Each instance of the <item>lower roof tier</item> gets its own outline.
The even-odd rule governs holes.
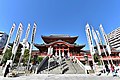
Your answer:
[[[79,45],[71,44],[67,42],[60,40],[56,41],[55,41],[48,44],[34,44],[34,46],[40,50],[42,52],[47,51],[49,46],[51,46],[56,49],[57,48],[64,49],[62,48],[66,49],[69,48],[70,50],[77,51],[81,51],[82,48],[86,46],[84,45]]]

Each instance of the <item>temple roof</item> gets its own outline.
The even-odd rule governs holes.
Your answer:
[[[71,44],[67,42],[60,40],[56,41],[55,41],[48,44],[35,44],[33,45],[41,51],[44,51],[48,49],[49,46],[55,47],[59,47],[66,48],[67,47],[77,50],[83,49],[82,48],[86,46],[84,45],[79,45]]]
[[[69,43],[72,44],[77,40],[78,36],[74,36],[64,35],[56,35],[44,36],[43,35],[41,36],[43,40],[46,44],[48,44],[55,41],[61,40]]]

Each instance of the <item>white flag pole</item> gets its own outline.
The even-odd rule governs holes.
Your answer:
[[[98,39],[93,27],[92,28],[93,38],[94,38],[98,51],[99,55],[101,55],[101,52],[100,47],[98,41]]]
[[[35,36],[36,32],[36,28],[37,26],[35,22],[33,28],[32,32],[31,41],[29,54],[29,59],[27,64],[27,68],[29,71],[29,65],[31,57],[31,54],[33,46]]]
[[[51,55],[53,54],[53,47],[49,46],[51,47],[48,47],[48,55],[47,53],[48,57],[48,70],[47,74],[49,74],[50,63],[50,59],[49,61]]]
[[[110,64],[109,61],[109,60],[107,56],[106,49],[105,51],[104,45],[100,36],[99,30],[98,32],[96,29],[97,36],[98,34],[98,39],[99,39],[101,46],[102,44],[103,52],[104,52],[106,57],[107,57],[107,61],[109,65]]]
[[[18,29],[16,36],[16,38],[14,42],[12,50],[12,54],[11,59],[13,63],[16,55],[16,54],[20,41],[22,35],[23,27],[22,23],[20,23]]]
[[[48,69],[47,74],[49,74],[49,73],[50,61],[49,62],[51,51],[51,47],[52,46],[48,47],[48,54],[47,52],[48,58]]]
[[[3,50],[2,55],[3,53],[1,60],[1,64],[3,59],[3,58],[5,54],[7,48],[10,41],[11,37],[12,36],[16,25],[15,24],[14,22],[10,31],[9,36],[7,40],[7,42]]]
[[[95,51],[93,46],[93,42],[91,32],[89,24],[87,24],[86,27],[86,34],[89,46],[92,59],[93,65],[93,70],[95,71],[96,70],[94,58]]]
[[[102,61],[103,70],[105,65],[103,59],[101,55],[101,51],[100,46],[98,42],[98,38],[95,31],[94,30],[93,26],[92,28],[93,38],[94,38],[97,48],[99,55]]]
[[[60,70],[62,74],[62,68],[61,63],[62,59],[61,58],[61,52],[59,47],[59,60]]]
[[[19,60],[18,67],[20,66],[20,63],[23,57],[25,50],[25,49],[27,42],[30,30],[30,24],[28,24],[28,29],[27,27],[25,38],[23,40],[23,46],[21,55]]]
[[[112,66],[113,64],[113,63],[112,59],[110,55],[111,53],[111,51],[108,39],[106,34],[102,26],[102,24],[100,24],[100,29],[102,33],[106,46],[108,53],[110,57],[111,62]]]

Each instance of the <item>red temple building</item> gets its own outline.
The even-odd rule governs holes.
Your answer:
[[[74,42],[77,40],[78,36],[74,36],[64,35],[51,35],[49,36],[41,36],[42,40],[43,38],[44,43],[42,44],[34,44],[34,46],[40,50],[38,51],[40,52],[36,53],[41,56],[46,56],[48,51],[48,49],[50,46],[53,47],[53,55],[57,56],[59,52],[60,52],[62,56],[67,57],[74,56],[79,59],[79,60],[84,62],[85,60],[84,56],[85,54],[88,55],[89,60],[91,61],[92,59],[90,54],[89,51],[85,51],[82,49],[86,46],[84,45],[79,45]],[[35,53],[37,51],[33,51],[33,54],[37,54]]]
[[[84,63],[85,63],[86,59],[85,56],[87,56],[87,60],[91,63],[92,62],[92,58],[89,50],[84,50],[82,49],[86,46],[84,45],[80,45],[75,43],[78,38],[78,36],[61,35],[51,35],[49,36],[41,36],[42,40],[43,38],[44,43],[42,44],[34,44],[34,45],[38,50],[39,48],[39,51],[33,50],[32,53],[33,55],[38,54],[40,56],[46,56],[48,52],[48,49],[50,46],[53,47],[53,55],[57,56],[59,55],[59,51],[60,52],[62,56],[66,57],[75,56],[79,60]],[[105,56],[105,53],[104,55],[103,50],[101,46],[100,45],[102,53],[102,57],[105,63],[108,61],[106,60],[110,60],[110,56],[111,56],[112,59],[114,64],[118,63],[119,64],[120,59],[119,54],[120,56],[120,51],[116,51],[115,49],[112,49],[112,53],[109,57],[108,53],[107,51],[107,56]],[[98,54],[96,45],[95,47],[96,51],[96,54]],[[105,45],[104,47],[106,48]]]
[[[103,56],[99,59],[102,60],[103,58],[104,63],[108,63],[108,60],[111,64],[111,59],[114,64],[119,64],[120,66],[120,51],[115,49],[116,48],[111,48],[111,54],[109,54],[107,50],[105,44],[104,46],[100,45],[101,51],[101,56]],[[96,51],[96,54],[98,54],[97,46],[94,47]],[[106,51],[106,55],[103,49],[103,46]]]

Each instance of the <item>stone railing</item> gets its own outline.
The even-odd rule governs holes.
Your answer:
[[[75,56],[75,59],[80,67],[84,70],[87,75],[87,70],[85,66],[86,65],[83,65]]]

